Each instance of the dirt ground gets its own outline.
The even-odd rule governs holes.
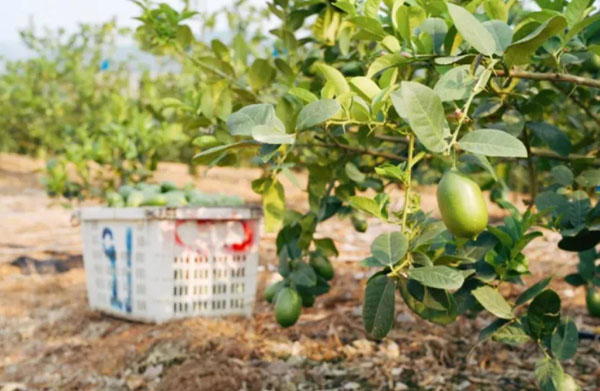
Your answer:
[[[320,227],[320,235],[333,237],[341,253],[335,261],[336,274],[331,291],[318,299],[314,308],[305,310],[296,326],[283,330],[275,323],[270,306],[258,299],[252,318],[195,319],[152,325],[121,320],[88,310],[79,231],[71,222],[72,212],[46,196],[40,183],[41,162],[13,155],[0,155],[0,391],[35,390],[162,390],[183,391],[276,390],[295,391],[326,390],[535,390],[532,368],[539,355],[533,346],[514,348],[490,342],[475,346],[478,331],[491,320],[483,314],[474,319],[462,318],[447,327],[435,326],[419,319],[398,300],[395,329],[382,342],[370,341],[364,333],[361,318],[363,288],[369,272],[356,263],[368,253],[370,243],[375,236],[392,228],[372,220],[367,234],[359,234],[348,228],[348,222],[332,219]],[[544,236],[526,249],[533,275],[526,279],[531,282],[551,273],[556,276],[551,285],[562,296],[564,311],[574,318],[580,330],[600,332],[600,320],[586,316],[583,290],[570,287],[561,280],[563,276],[575,270],[576,258],[556,248],[559,236],[546,231]],[[156,180],[169,179],[181,185],[193,180],[201,190],[239,194],[252,203],[259,200],[250,190],[250,181],[258,176],[258,171],[216,168],[195,178],[190,177],[184,165],[166,163],[159,166]],[[565,369],[582,384],[584,390],[600,390],[600,340],[581,340],[577,356],[566,362]],[[261,240],[258,296],[274,275],[274,235],[265,235]],[[287,204],[301,206],[305,198],[300,190],[286,183]],[[435,209],[433,189],[420,189],[425,210]],[[492,215],[498,219],[502,212],[493,208]],[[10,263],[20,257],[24,257],[15,266]],[[515,297],[522,289],[515,287]]]

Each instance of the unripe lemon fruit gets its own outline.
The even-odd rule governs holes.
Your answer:
[[[289,327],[296,323],[300,315],[302,304],[302,300],[299,294],[292,288],[287,287],[280,290],[276,296],[275,309],[275,316],[278,323],[284,327]]]
[[[586,304],[589,314],[594,317],[600,317],[600,292],[594,287],[588,287],[586,295]]]
[[[488,221],[488,213],[486,203],[480,188],[477,184],[466,176],[455,169],[451,169],[444,174],[438,185],[437,192],[437,201],[445,226],[455,237],[471,239],[475,237],[486,228]]]

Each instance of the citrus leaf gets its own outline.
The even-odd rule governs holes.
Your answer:
[[[340,109],[340,105],[335,99],[322,99],[317,101],[309,103],[308,105],[304,106],[298,115],[296,122],[296,130],[302,130],[307,129],[331,119]]]
[[[535,375],[539,386],[542,391],[563,391],[564,372],[559,362],[550,358],[544,358],[537,362],[535,366]]]
[[[517,299],[515,303],[516,305],[520,305],[525,303],[532,299],[536,296],[547,287],[551,280],[552,276],[546,278],[539,281],[524,291]]]
[[[350,88],[346,80],[341,72],[335,68],[325,64],[321,63],[317,65],[317,68],[321,74],[325,77],[325,79],[333,84],[335,92],[338,96],[350,91]]]
[[[380,235],[372,242],[371,249],[371,254],[380,262],[382,266],[391,266],[401,259],[406,254],[408,247],[408,239],[400,232],[394,232],[390,233],[384,233]]]
[[[440,77],[440,78],[434,87],[434,90],[441,99],[441,100],[446,102],[449,101],[466,99],[470,94],[477,81],[479,75],[480,75],[484,68],[480,66],[473,76],[470,71],[471,65],[461,65],[451,69]]]
[[[496,50],[496,40],[488,30],[472,14],[462,7],[449,3],[447,3],[448,10],[456,28],[465,41],[467,41],[474,49],[483,54],[489,56],[493,55]]]
[[[395,282],[384,274],[380,274],[370,279],[367,284],[365,291],[365,297],[363,307],[363,320],[365,329],[373,338],[380,339],[386,336],[393,325],[395,316]]]
[[[527,122],[527,127],[531,129],[535,135],[547,144],[554,151],[563,156],[567,156],[570,154],[572,147],[571,143],[567,135],[559,129],[554,126],[544,122]]]
[[[464,281],[464,275],[455,269],[445,266],[436,266],[413,268],[408,270],[408,276],[413,279],[428,287],[442,289],[457,289],[461,287]]]
[[[352,196],[349,199],[349,204],[355,208],[370,214],[377,217],[382,218],[381,210],[379,204],[374,200],[366,197],[358,196]]]
[[[484,155],[476,154],[464,154],[460,156],[459,161],[470,164],[474,164],[486,170],[492,177],[496,181],[498,180],[495,170],[488,160]]]
[[[508,66],[528,64],[530,61],[532,56],[543,43],[553,36],[563,31],[567,24],[566,19],[560,15],[556,15],[542,23],[538,28],[523,38],[511,44],[505,51],[504,58]]]
[[[498,157],[527,157],[527,152],[525,147],[521,141],[515,137],[503,131],[492,129],[479,129],[466,134],[458,143],[459,147],[464,150],[472,153]]]
[[[510,319],[514,318],[511,306],[498,291],[489,286],[482,286],[472,291],[473,295],[482,306],[488,311],[498,317],[504,319]]]
[[[441,100],[433,90],[426,86],[416,82],[403,82],[401,85],[400,93],[408,121],[411,128],[421,143],[429,150],[433,152],[442,152],[446,148],[447,144],[444,138],[449,136],[449,130]],[[394,104],[395,109],[400,113],[403,109]]]
[[[270,124],[273,122],[275,115],[275,111],[273,105],[269,104],[252,104],[254,105],[249,105],[230,115],[227,119],[227,126],[231,135],[239,135],[250,136],[253,127],[257,125],[265,125]]]
[[[551,349],[555,357],[559,360],[564,361],[574,356],[577,350],[579,340],[578,331],[576,326],[572,319],[568,318],[563,322],[561,323],[557,330],[553,335],[551,341]]]

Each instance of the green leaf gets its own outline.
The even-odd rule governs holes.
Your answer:
[[[362,97],[366,99],[370,102],[381,90],[378,85],[369,78],[360,76],[362,77],[353,77],[350,81],[351,86],[355,88],[362,96]]]
[[[571,28],[569,30],[565,36],[563,42],[566,44],[578,34],[586,28],[594,23],[600,21],[600,14],[593,15],[595,16],[585,18],[585,19],[577,23]]]
[[[400,164],[396,166],[389,163],[386,163],[382,165],[375,167],[376,174],[386,178],[394,179],[399,181],[403,183],[407,180],[407,174],[403,169]]]
[[[492,336],[495,333],[503,327],[509,322],[509,320],[499,318],[501,319],[496,319],[491,323],[487,326],[481,330],[480,330],[477,343],[480,343]]]
[[[283,221],[285,210],[285,195],[283,186],[275,179],[264,187],[263,193],[264,224],[264,228],[266,232],[273,232],[279,229]]]
[[[567,156],[570,154],[572,147],[570,140],[566,134],[554,126],[544,122],[527,122],[527,127],[531,129],[535,135],[548,145],[552,150],[563,156]]]
[[[459,159],[460,162],[477,165],[482,168],[488,172],[496,182],[498,179],[495,170],[488,160],[484,155],[474,154],[462,154]]]
[[[380,205],[374,200],[366,197],[358,196],[351,196],[349,200],[350,205],[355,208],[379,218],[383,218],[381,211]]]
[[[448,29],[448,27],[443,19],[439,18],[426,18],[423,22],[415,31],[415,35],[418,36],[422,32],[427,33],[432,38],[433,46],[435,53],[442,54],[442,48]]]
[[[596,253],[594,248],[586,250],[578,253],[579,262],[577,266],[578,271],[581,278],[585,280],[590,281],[593,279],[596,272],[595,259],[596,261]]]
[[[589,169],[582,172],[576,179],[577,183],[583,187],[595,187],[600,186],[600,169]]]
[[[293,87],[295,88],[292,88],[288,91],[290,94],[295,96],[307,103],[311,103],[317,101],[319,98],[314,94],[308,90],[303,88],[297,87]]]
[[[484,26],[472,14],[462,7],[449,3],[447,3],[448,10],[457,30],[466,41],[477,51],[485,55],[490,56],[494,54],[496,50],[496,40]]]
[[[579,340],[578,331],[576,326],[572,319],[568,318],[563,322],[562,322],[552,337],[551,342],[551,349],[556,359],[563,361],[573,357],[576,353]]]
[[[441,100],[437,94],[427,86],[414,82],[402,82],[400,90],[401,98],[405,107],[408,121],[411,128],[421,143],[429,150],[433,152],[441,152],[445,150],[447,144],[444,138],[449,136],[450,133]],[[393,105],[399,113],[403,109],[395,104]]]
[[[377,16],[380,6],[382,0],[367,0],[364,4],[364,11],[365,15],[371,18],[377,18]]]
[[[259,58],[255,60],[251,66],[248,71],[248,82],[253,90],[259,90],[265,86],[272,81],[275,76],[276,72],[275,68],[271,66],[267,60]]]
[[[311,287],[316,285],[317,281],[317,276],[313,268],[307,263],[302,261],[298,261],[294,270],[290,273],[289,277],[295,284],[306,287]]]
[[[517,299],[515,303],[517,306],[525,303],[532,299],[536,296],[546,288],[552,279],[552,275],[546,278],[539,281],[524,291]]]
[[[445,295],[444,300],[447,304],[444,306],[440,306],[438,302],[436,306],[444,309],[435,309],[420,301],[411,294],[408,289],[408,285],[409,281],[412,281],[418,284],[415,280],[409,280],[401,279],[399,283],[399,290],[405,302],[412,311],[422,318],[439,325],[446,325],[455,321],[458,315],[458,306],[453,295],[445,291],[441,291],[442,295]],[[429,303],[432,300],[428,300]]]
[[[527,316],[527,320],[529,328],[529,334],[536,339],[541,339],[551,335],[558,324],[560,320],[560,314],[561,302],[559,296],[552,289],[547,289],[536,296],[529,306]]]
[[[471,292],[477,300],[485,309],[499,318],[508,319],[514,318],[514,314],[510,305],[499,292],[491,287],[486,285],[476,289]]]
[[[373,62],[369,67],[366,77],[371,78],[379,72],[383,70],[397,65],[404,64],[411,60],[399,53],[391,53],[376,58]]]
[[[539,47],[551,37],[563,31],[567,24],[566,20],[563,16],[557,15],[543,22],[536,30],[535,30],[523,38],[511,44],[506,50],[504,56],[505,61],[509,67],[516,65],[523,65],[529,63],[532,55],[536,52]]]
[[[564,372],[559,362],[550,358],[544,358],[536,363],[535,370],[535,376],[541,391],[563,391]]]
[[[252,104],[254,105],[249,105],[230,115],[227,119],[227,126],[231,135],[236,135],[251,136],[252,128],[257,125],[267,125],[273,123],[275,116],[275,111],[273,105],[269,104]]]
[[[382,26],[381,22],[377,19],[371,17],[365,16],[357,16],[351,18],[350,21],[354,23],[354,24],[362,29],[367,32],[375,38],[380,39],[386,35],[385,31]]]
[[[386,336],[392,327],[394,322],[395,314],[395,282],[384,274],[380,274],[370,279],[367,284],[365,291],[365,297],[363,305],[363,320],[365,329],[373,338],[380,339]]]
[[[483,0],[483,4],[484,10],[490,19],[495,19],[501,21],[506,22],[508,17],[508,7],[503,0]]]
[[[531,340],[531,339],[524,331],[521,326],[516,325],[513,324],[505,326],[492,335],[492,339],[497,342],[515,346],[519,346]]]
[[[287,134],[285,130],[285,125],[276,117],[276,119],[273,124],[267,125],[255,125],[252,129],[252,137],[256,140],[265,144],[292,144],[295,140],[295,136],[292,134]]]
[[[419,282],[423,285],[428,287],[442,289],[459,289],[464,282],[464,275],[457,270],[446,266],[432,266],[426,267],[413,268],[408,270],[408,277]]]
[[[347,162],[345,166],[345,172],[348,177],[349,178],[353,181],[357,183],[363,183],[367,179],[366,175],[361,172],[352,162]]]
[[[552,168],[551,173],[556,183],[560,184],[562,186],[570,186],[573,182],[574,177],[572,172],[569,168],[564,165],[559,165]]]
[[[583,278],[581,274],[577,273],[573,273],[566,276],[565,277],[565,282],[566,282],[571,285],[576,287],[586,285],[587,281]]]
[[[394,232],[390,233],[384,233],[378,236],[371,244],[371,255],[380,262],[382,266],[391,266],[405,256],[408,248],[408,239],[400,232]]]
[[[527,152],[525,147],[521,141],[515,137],[503,131],[491,129],[479,129],[466,134],[458,143],[459,147],[464,150],[469,152],[488,156],[503,157],[527,157]]]
[[[504,125],[504,129],[510,134],[516,137],[520,136],[523,130],[525,125],[525,121],[522,114],[516,110],[508,110],[503,113],[502,117],[502,121]]]
[[[336,115],[341,110],[340,104],[335,99],[322,99],[305,105],[298,115],[296,122],[296,130],[302,130],[307,129],[324,122]]]
[[[230,149],[242,148],[255,147],[260,147],[260,144],[252,140],[245,140],[247,141],[242,141],[235,143],[225,145],[221,145],[210,148],[203,151],[193,156],[193,160],[194,159],[207,156],[216,154],[220,152],[224,152]]]
[[[568,4],[564,12],[564,17],[565,17],[570,28],[579,22],[584,18],[586,10],[590,4],[590,0],[571,0]]]
[[[334,87],[336,95],[339,96],[345,93],[350,91],[349,85],[341,72],[335,68],[331,66],[322,63],[318,63],[317,66],[318,71],[324,76],[326,80],[332,83]]]
[[[471,73],[471,65],[460,65],[443,74],[434,87],[434,90],[443,102],[444,101],[462,100],[468,98],[484,68],[480,66],[473,76]]]
[[[492,34],[496,42],[496,47],[495,54],[502,55],[506,49],[510,46],[513,36],[513,32],[511,28],[504,21],[496,20],[492,20],[483,22],[483,26]]]

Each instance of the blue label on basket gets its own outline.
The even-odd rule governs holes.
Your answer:
[[[131,272],[132,264],[131,260],[133,243],[132,236],[132,228],[126,228],[126,273],[127,293],[124,306],[123,303],[119,298],[118,286],[117,263],[117,254],[115,246],[113,231],[107,227],[102,230],[102,240],[104,253],[107,257],[110,263],[111,283],[111,294],[110,301],[111,307],[119,310],[123,310],[123,306],[127,313],[133,312],[131,303],[132,295],[132,277]]]

